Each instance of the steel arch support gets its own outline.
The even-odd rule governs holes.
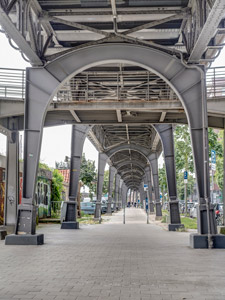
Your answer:
[[[144,193],[143,181],[140,185],[139,189],[140,195],[140,203],[143,208],[143,202],[145,198],[145,191]]]
[[[145,164],[144,164],[139,161],[135,160],[129,161],[131,160],[128,160],[124,161],[118,164],[114,164],[114,165],[117,169],[119,172],[119,169],[126,165],[128,165],[132,163],[132,165],[136,165],[137,166],[141,169],[144,170]]]
[[[4,210],[4,225],[9,226],[15,226],[17,221],[17,211],[19,196],[19,135],[18,131],[14,131],[11,133],[11,137],[7,137],[7,144],[6,167],[6,178],[5,189]]]
[[[150,166],[147,166],[145,169],[146,179],[148,186],[148,192],[149,204],[150,214],[154,214],[154,205],[153,201],[152,188],[152,181],[151,170]]]
[[[154,187],[155,200],[156,214],[156,219],[161,219],[162,215],[162,210],[160,201],[159,186],[158,169],[158,161],[157,154],[158,153],[154,152],[150,154],[148,158],[150,162],[152,170],[153,181]]]
[[[80,170],[82,157],[83,147],[85,139],[89,130],[90,130],[90,126],[86,125],[72,125],[71,146],[71,151],[70,170],[69,193],[69,201],[65,202],[66,207],[65,210],[65,218],[62,223],[61,229],[79,229],[79,224],[77,221],[77,198],[79,183]]]
[[[121,176],[118,174],[116,174],[115,179],[115,186],[114,201],[114,211],[117,211],[118,210],[119,194],[120,182]]]
[[[165,162],[167,181],[168,190],[170,202],[169,201],[170,213],[170,223],[168,226],[169,231],[174,231],[178,228],[184,227],[181,223],[179,207],[179,202],[177,199],[176,175],[175,160],[174,148],[173,127],[172,125],[165,124],[162,124],[158,125],[154,125],[154,126],[158,133],[160,137],[162,142]]]
[[[97,188],[97,197],[96,202],[95,213],[94,218],[96,219],[100,219],[101,217],[101,206],[102,192],[104,180],[104,172],[106,164],[106,163],[108,159],[107,155],[104,153],[100,153],[99,151],[98,164],[98,171]]]
[[[43,234],[36,234],[36,213],[35,192],[36,182],[43,130],[44,121],[48,105],[51,98],[52,92],[56,89],[60,82],[46,70],[43,68],[27,68],[26,77],[26,97],[25,104],[24,127],[24,154],[23,177],[23,185],[22,202],[18,207],[17,222],[15,231],[15,235],[9,236],[6,239],[5,244],[34,244],[39,245],[44,243],[44,238]]]
[[[112,202],[112,198],[113,186],[114,179],[116,172],[116,168],[112,166],[110,166],[109,171],[109,175],[108,192],[108,197],[107,210],[107,214],[110,215],[112,214],[111,206]]]
[[[27,96],[25,116],[25,146],[24,153],[25,161],[24,174],[25,187],[23,195],[23,206],[18,210],[23,214],[22,208],[24,208],[24,218],[27,220],[25,224],[19,214],[19,225],[23,222],[23,226],[19,228],[22,232],[35,234],[34,222],[35,210],[33,206],[33,199],[35,182],[40,149],[43,124],[47,108],[55,93],[63,84],[67,80],[84,70],[101,63],[120,62],[134,63],[139,66],[147,69],[159,75],[176,93],[184,106],[188,119],[189,126],[190,126],[197,181],[199,194],[200,214],[198,230],[200,234],[211,233],[216,233],[215,219],[210,204],[209,185],[210,187],[209,176],[208,139],[207,132],[208,126],[206,113],[207,109],[205,83],[205,71],[196,66],[187,66],[180,60],[175,57],[158,50],[143,46],[131,44],[126,44],[108,43],[75,50],[56,59],[42,68],[34,68],[32,72],[29,72],[29,77],[27,81]],[[206,212],[210,210],[209,219]],[[29,213],[29,218],[25,217]],[[209,206],[209,210],[205,209]]]
[[[119,186],[118,201],[118,209],[120,210],[122,207],[122,187],[124,183],[122,179],[120,177]]]

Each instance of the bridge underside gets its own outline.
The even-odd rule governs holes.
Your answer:
[[[95,217],[101,218],[100,213],[104,168],[107,161],[111,164],[109,190],[116,172],[119,179],[117,186],[121,191],[121,198],[124,206],[128,189],[141,190],[143,181],[153,184],[154,190],[156,217],[161,217],[161,208],[159,196],[157,159],[162,150],[164,151],[171,211],[175,212],[170,221],[175,227],[180,225],[179,208],[177,199],[174,157],[173,130],[171,124],[189,124],[195,161],[197,183],[199,194],[199,235],[209,247],[214,242],[211,235],[216,234],[215,218],[210,203],[208,143],[207,130],[208,124],[213,127],[224,128],[224,112],[221,108],[221,98],[215,103],[209,99],[209,109],[207,113],[207,97],[204,67],[209,65],[221,49],[221,44],[224,38],[223,23],[225,6],[223,1],[172,1],[162,1],[158,7],[154,1],[94,1],[40,1],[34,0],[16,5],[16,1],[4,1],[0,8],[0,19],[2,27],[17,44],[33,66],[26,72],[26,102],[14,98],[12,102],[5,100],[0,102],[0,119],[1,125],[14,132],[25,129],[23,187],[23,199],[18,211],[16,234],[21,233],[25,236],[31,234],[31,239],[35,238],[35,202],[34,197],[37,171],[40,153],[43,127],[65,124],[73,124],[72,136],[70,192],[65,219],[65,227],[77,228],[76,219],[72,217],[76,208],[78,176],[84,139],[88,135],[100,153],[99,158],[96,211]],[[11,239],[18,240],[18,235]],[[16,139],[12,139],[12,143],[16,143]]]

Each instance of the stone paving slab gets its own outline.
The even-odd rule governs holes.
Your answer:
[[[126,225],[122,225],[122,211],[110,217],[106,217],[109,221],[100,225],[83,225],[80,230],[60,230],[59,224],[41,225],[37,231],[45,234],[45,246],[5,246],[4,241],[0,241],[0,300],[12,299],[57,300],[180,300],[188,299],[209,300],[225,300],[225,251],[217,249],[213,250],[192,249],[188,247],[189,239],[189,233],[183,232],[166,232],[162,227],[152,224],[146,225],[146,214],[140,209],[131,208],[126,210]]]

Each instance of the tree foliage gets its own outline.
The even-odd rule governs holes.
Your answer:
[[[64,179],[61,173],[56,169],[54,171],[53,169],[52,186],[51,201],[61,201],[61,197],[63,189],[64,189],[63,185],[63,181]]]
[[[107,170],[104,172],[104,176],[103,189],[103,195],[107,193],[108,193],[109,178],[109,170]]]
[[[89,193],[91,198],[93,195],[93,193],[96,194],[97,180],[97,174],[95,166],[95,162],[86,158],[84,152],[82,156],[80,175],[80,179],[83,183],[85,185],[89,188]]]
[[[177,191],[179,199],[184,199],[184,180],[183,173],[185,170],[188,171],[188,175],[187,196],[193,194],[194,184],[195,184],[194,173],[194,161],[192,152],[191,139],[189,129],[187,125],[177,125],[174,131],[175,160],[176,167],[177,183]],[[218,134],[214,129],[210,128],[208,129],[209,151],[209,156],[211,159],[211,151],[212,149],[216,151],[216,158],[217,160],[215,177],[216,181],[221,189],[223,188],[223,143],[222,132]],[[165,165],[163,165],[163,169],[159,169],[159,182],[161,190],[162,191],[166,181],[166,174]]]

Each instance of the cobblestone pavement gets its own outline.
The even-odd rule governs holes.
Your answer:
[[[126,212],[126,225],[122,225],[122,211],[111,217],[107,217],[109,221],[100,225],[83,225],[80,230],[60,230],[59,225],[43,225],[37,230],[45,234],[45,246],[5,246],[4,241],[0,241],[0,300],[8,299],[83,300],[171,300],[195,299],[200,300],[204,299],[211,300],[225,299],[225,250],[193,250],[188,247],[189,239],[189,233],[183,232],[167,232],[162,227],[152,224],[146,225],[146,216],[142,209],[129,208]]]

